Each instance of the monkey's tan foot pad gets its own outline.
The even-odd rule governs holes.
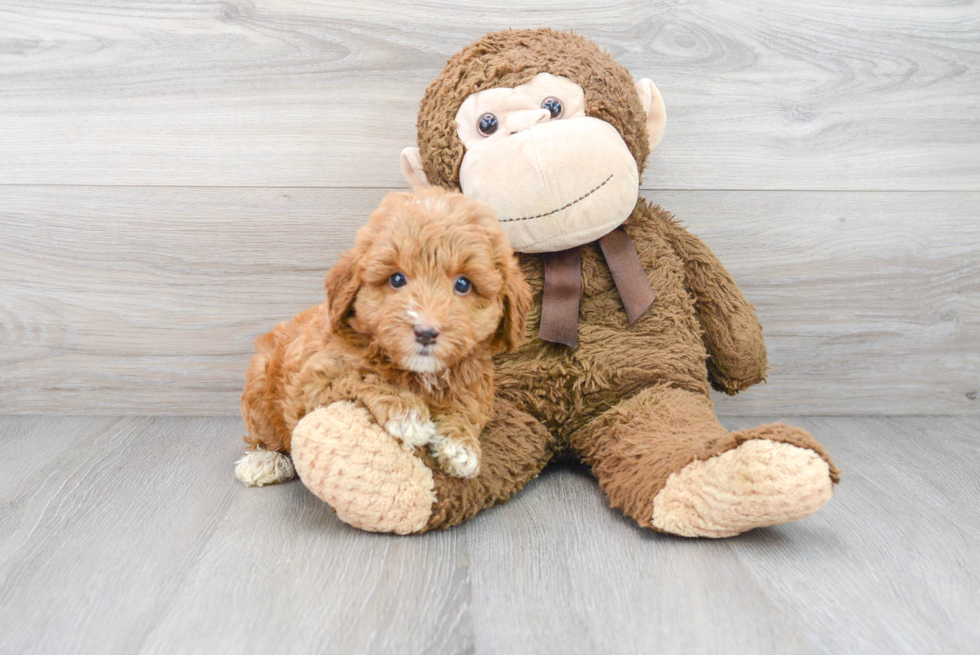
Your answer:
[[[345,400],[317,409],[299,422],[292,434],[292,457],[297,474],[310,491],[334,508],[339,518],[350,525],[368,531],[407,534],[421,531],[427,524],[435,499],[433,475],[422,461],[383,430],[365,408]]]
[[[653,526],[661,531],[687,537],[704,537],[719,538],[733,536],[754,528],[770,526],[800,519],[822,508],[831,498],[833,483],[828,463],[813,450],[766,439],[753,439],[742,443],[737,447],[703,461],[695,461],[670,476],[653,501]]]

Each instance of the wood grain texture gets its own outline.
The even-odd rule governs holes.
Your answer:
[[[7,186],[0,212],[0,403],[0,413],[235,414],[252,338],[323,298],[322,275],[386,190],[132,188]],[[647,192],[648,198],[669,208],[718,253],[760,312],[770,353],[770,381],[734,398],[718,397],[720,414],[950,414],[980,412],[980,212],[980,193],[671,192]]]
[[[671,538],[638,529],[607,505],[586,469],[553,466],[510,502],[450,531],[411,538],[369,534],[347,527],[298,483],[246,490],[232,476],[243,427],[237,418],[0,417],[0,585],[0,653],[224,653],[315,652],[412,654],[550,652],[613,654],[640,652],[727,653],[972,653],[980,649],[980,514],[975,463],[980,455],[980,417],[805,418],[798,423],[822,439],[845,473],[828,507],[804,521],[718,541]],[[770,419],[741,418],[725,421],[732,430]]]
[[[980,190],[976,109],[980,96],[980,13],[974,1],[811,2],[803,0],[652,2],[645,0],[563,0],[543,8],[512,0],[487,4],[437,0],[423,2],[282,0],[130,3],[7,0],[0,9],[0,184],[196,185],[399,187],[398,151],[414,142],[415,110],[425,88],[451,54],[490,29],[549,26],[576,30],[607,47],[636,77],[652,77],[665,95],[671,122],[644,181],[652,189]]]

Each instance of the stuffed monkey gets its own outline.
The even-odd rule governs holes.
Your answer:
[[[825,505],[840,474],[822,446],[803,429],[779,423],[730,433],[717,421],[708,387],[735,394],[765,379],[766,351],[755,312],[711,250],[664,211],[637,196],[647,154],[659,143],[667,118],[658,89],[647,78],[635,83],[627,70],[591,41],[576,34],[545,29],[504,31],[487,35],[453,56],[425,93],[418,117],[418,146],[402,152],[402,171],[413,186],[459,190],[492,206],[511,243],[536,299],[527,321],[528,339],[520,349],[497,357],[495,416],[481,436],[480,475],[467,479],[444,474],[425,453],[404,454],[402,464],[363,472],[365,484],[352,485],[330,476],[346,462],[337,447],[353,422],[373,433],[378,453],[393,448],[389,437],[357,415],[356,407],[339,404],[317,410],[297,425],[292,445],[300,477],[351,524],[368,529],[407,533],[454,526],[517,492],[557,454],[572,455],[588,465],[611,504],[644,527],[683,536],[722,537],[802,518]]]

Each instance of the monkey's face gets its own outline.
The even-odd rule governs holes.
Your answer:
[[[513,88],[490,88],[468,96],[455,116],[457,133],[466,151],[460,166],[459,183],[464,194],[489,205],[495,212],[514,250],[524,252],[545,252],[565,249],[593,241],[620,225],[630,214],[637,200],[639,181],[637,164],[617,129],[605,121],[587,116],[584,88],[569,79],[542,72],[524,84]]]

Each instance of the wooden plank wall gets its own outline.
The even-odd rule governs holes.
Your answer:
[[[667,135],[648,166],[643,194],[675,212],[717,251],[761,312],[773,366],[768,385],[718,403],[723,414],[951,414],[980,412],[980,9],[975,2],[728,1],[679,2],[563,0],[540,7],[508,0],[493,3],[265,0],[203,3],[9,0],[0,5],[0,413],[153,414],[235,414],[251,337],[322,297],[322,274],[385,192],[405,187],[398,169],[398,151],[414,142],[414,114],[425,87],[452,53],[490,29],[543,26],[574,29],[603,44],[638,77],[652,77],[667,99]]]

